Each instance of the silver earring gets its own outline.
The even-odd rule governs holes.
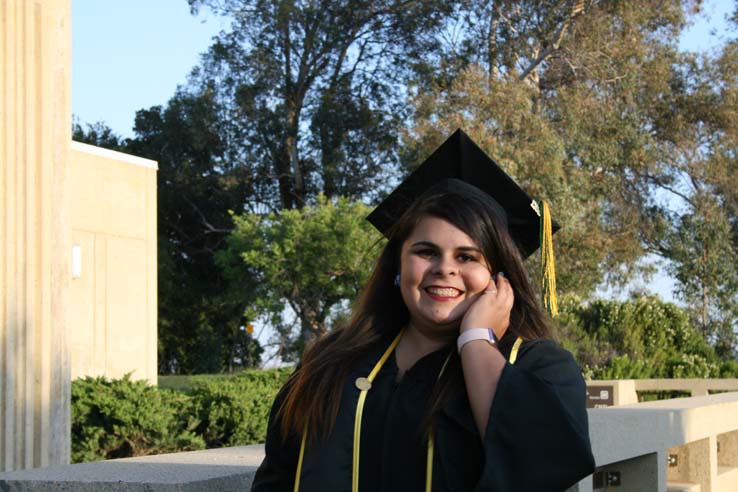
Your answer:
[[[400,275],[398,272],[394,278],[394,282],[393,282],[395,287],[399,287],[400,285]]]

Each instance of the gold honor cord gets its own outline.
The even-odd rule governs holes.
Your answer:
[[[352,492],[358,492],[359,451],[360,443],[360,431],[363,412],[363,406],[366,398],[366,394],[371,387],[372,382],[398,344],[404,332],[404,327],[398,334],[369,374],[366,378],[362,377],[356,379],[355,384],[360,391],[355,418],[354,433],[353,459],[352,480]],[[306,424],[302,437],[297,466],[293,491],[299,492],[302,465],[306,443],[307,429]]]
[[[366,398],[366,394],[371,387],[371,383],[399,342],[404,332],[403,328],[391,344],[366,378],[357,378],[355,385],[361,390],[359,397],[355,419],[354,432],[353,464],[352,475],[352,492],[358,492],[359,460],[360,437],[361,423],[363,412],[363,406]],[[432,485],[432,474],[434,450],[434,437],[430,433],[428,441],[426,463],[426,484],[425,491],[430,492]],[[302,437],[293,491],[299,492],[300,479],[306,442],[307,428],[306,424]],[[509,360],[510,364],[514,364],[517,358],[519,348],[522,343],[522,338],[518,337],[513,346]],[[439,380],[444,372],[451,354],[446,359],[437,378]]]
[[[360,447],[361,427],[363,412],[363,408],[367,393],[374,379],[398,344],[404,332],[404,327],[398,334],[369,374],[367,378],[357,378],[355,384],[361,391],[359,397],[355,416],[354,435],[352,486],[352,492],[358,492],[359,476]]]
[[[428,440],[426,466],[426,481],[425,492],[431,492],[432,484],[432,474],[434,450],[434,438],[433,429],[431,429]],[[454,352],[450,352],[445,361],[438,375],[436,382],[438,382],[443,374],[450,359],[450,355]]]
[[[520,347],[524,340],[520,337],[518,337],[514,343],[508,362],[512,365],[516,362],[519,350]]]

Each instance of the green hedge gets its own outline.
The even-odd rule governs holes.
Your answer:
[[[287,368],[264,371],[247,371],[228,378],[197,378],[188,394],[168,389],[160,389],[143,381],[131,381],[128,376],[115,380],[89,377],[72,381],[72,461],[76,463],[88,461],[202,449],[206,448],[258,443],[265,440],[268,414],[273,398],[293,369]]]
[[[204,440],[193,432],[198,422],[194,416],[194,401],[186,395],[170,391],[161,391],[143,381],[133,381],[127,376],[122,379],[108,380],[99,377],[80,379],[72,383],[72,403],[71,407],[72,423],[72,462],[79,462],[190,450],[202,449],[206,446]]]
[[[225,380],[196,380],[190,393],[195,403],[195,413],[200,423],[195,431],[205,440],[207,447],[221,447],[259,443],[265,441],[268,417],[272,402],[277,392],[292,371],[292,368],[264,371],[249,370]]]
[[[595,300],[587,303],[571,298],[563,301],[559,315],[556,320],[563,345],[574,354],[586,377],[594,379],[685,378],[738,377],[738,361],[720,359],[713,349],[691,325],[687,310],[654,297],[644,296],[625,301],[611,300]]]

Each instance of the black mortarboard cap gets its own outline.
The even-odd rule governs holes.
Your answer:
[[[483,151],[462,130],[458,129],[394,190],[367,218],[386,237],[394,224],[417,198],[432,187],[442,185],[446,181],[452,182],[457,179],[476,187],[486,193],[506,214],[508,230],[525,259],[540,247],[540,216],[537,203],[524,191]],[[552,222],[552,232],[556,232],[560,227],[556,222]],[[453,189],[453,183],[448,188]]]

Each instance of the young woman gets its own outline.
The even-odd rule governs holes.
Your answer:
[[[510,236],[510,219],[496,200],[474,186],[455,180],[444,180],[420,196],[392,227],[387,244],[348,324],[316,342],[305,352],[301,364],[278,395],[270,417],[265,459],[256,474],[252,491],[481,491],[504,492],[563,491],[593,471],[585,404],[585,386],[579,369],[570,354],[551,341],[551,329],[527,279],[518,243]]]

